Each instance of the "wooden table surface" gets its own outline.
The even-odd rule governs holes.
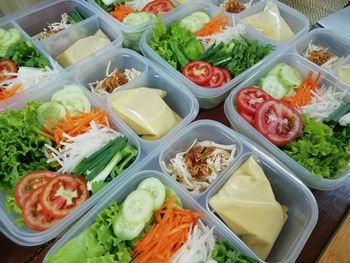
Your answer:
[[[348,180],[346,184],[339,188],[332,191],[321,191],[313,190],[313,193],[317,201],[319,210],[319,216],[317,224],[301,253],[297,261],[299,263],[309,263],[316,262],[321,253],[328,243],[350,208],[350,180]],[[8,263],[37,262],[41,262],[49,248],[54,244],[55,240],[49,242],[43,245],[35,247],[24,247],[17,245],[9,240],[0,233],[0,262]],[[223,103],[215,108],[210,110],[202,110],[196,119],[211,119],[216,120],[228,126],[230,125],[224,114]]]

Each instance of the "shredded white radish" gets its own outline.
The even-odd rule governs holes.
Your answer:
[[[14,76],[15,78],[4,81],[0,83],[0,86],[4,89],[11,89],[14,85],[19,84],[21,84],[21,90],[24,90],[29,88],[37,84],[41,81],[45,79],[48,79],[56,74],[57,74],[57,70],[53,70],[48,67],[42,68],[41,69],[32,67],[19,67],[18,72],[10,72],[2,73],[6,76]]]
[[[204,225],[200,219],[198,222],[192,229],[188,236],[188,238],[184,245],[174,254],[171,260],[172,263],[203,262],[209,262],[207,261],[213,262],[211,255],[216,242],[216,239],[214,235],[214,227],[210,229],[210,228]]]
[[[45,154],[48,159],[48,163],[57,161],[61,167],[58,171],[58,173],[68,173],[72,172],[77,165],[85,158],[89,156],[100,149],[105,145],[111,140],[121,135],[120,133],[106,126],[98,125],[93,121],[90,124],[90,128],[87,132],[82,134],[75,137],[72,137],[67,134],[62,134],[69,139],[65,142],[61,142],[61,146],[58,150],[49,145],[45,144],[47,150]]]
[[[170,159],[168,166],[163,161],[162,164],[163,168],[175,179],[181,183],[185,188],[198,194],[208,188],[211,183],[215,180],[226,167],[233,161],[236,150],[236,145],[225,145],[217,144],[211,141],[204,141],[197,143],[195,139],[193,144],[184,152],[177,153],[174,158]],[[201,180],[194,178],[191,174],[186,163],[185,157],[187,152],[189,152],[195,145],[199,145],[205,147],[214,147],[215,149],[206,159],[206,164],[211,170],[211,174],[210,174]]]
[[[197,37],[197,39],[201,41],[205,49],[209,48],[212,44],[217,43],[223,42],[227,45],[231,40],[236,39],[241,39],[241,38],[245,33],[246,28],[244,24],[236,24],[238,25],[232,27],[228,27],[222,32],[214,34],[209,36]]]
[[[327,87],[324,85],[316,91],[318,92],[312,91],[313,95],[311,103],[307,105],[301,107],[301,111],[307,113],[311,117],[315,117],[319,122],[326,118],[331,114],[341,105],[346,94],[346,90],[340,90],[333,86]]]
[[[41,40],[45,39],[50,36],[71,26],[71,25],[68,21],[68,17],[69,17],[67,13],[63,13],[62,15],[61,13],[61,21],[59,22],[52,23],[48,23],[48,29],[44,28],[43,31],[33,37],[34,39]]]
[[[340,58],[332,53],[332,57],[327,61],[323,64],[322,63],[321,67],[326,68],[333,68],[338,64],[345,58],[342,57]],[[303,57],[308,57],[310,53],[315,51],[320,52],[324,52],[328,51],[329,47],[325,48],[321,47],[314,44],[310,41],[307,49],[303,55],[305,56]]]

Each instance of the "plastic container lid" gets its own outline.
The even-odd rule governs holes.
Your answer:
[[[325,84],[328,86],[334,86],[344,90],[348,89],[342,83],[331,75],[331,74],[299,55],[294,53],[295,54],[286,54],[280,55],[272,59],[261,68],[253,75],[233,90],[225,102],[225,113],[230,122],[233,127],[269,151],[275,158],[279,160],[292,170],[297,177],[310,187],[321,190],[330,190],[341,186],[350,177],[350,168],[347,169],[339,175],[331,179],[326,179],[319,176],[312,175],[311,173],[281,150],[262,135],[253,127],[244,120],[236,111],[234,105],[236,94],[243,88],[249,86],[253,86],[257,84],[261,78],[265,76],[272,67],[279,63],[286,63],[297,69],[302,75],[306,76],[310,70],[321,73],[320,85]]]
[[[218,88],[210,89],[204,88],[195,84],[174,68],[156,53],[148,44],[153,37],[153,33],[151,28],[144,32],[140,43],[140,47],[143,55],[149,58],[157,63],[186,85],[191,92],[196,96],[199,101],[201,108],[213,108],[225,99],[230,90],[253,73],[274,55],[278,54],[279,50],[284,47],[289,42],[277,42],[268,38],[250,26],[247,27],[245,36],[249,39],[255,39],[264,44],[268,44],[268,43],[276,45],[276,50],[258,62],[253,66],[234,78],[229,82]],[[222,9],[209,2],[196,1],[192,1],[178,8],[178,11],[171,15],[170,15],[163,20],[167,26],[171,25],[172,23],[185,17],[196,11],[201,11],[207,13],[211,18],[223,12]],[[307,18],[291,8],[279,2],[276,2],[280,10],[282,15],[295,33],[295,35],[290,41],[294,40],[301,35],[307,32],[309,24]],[[265,1],[258,3],[245,11],[244,15],[255,13],[260,11],[260,9],[265,7]],[[226,13],[224,14],[229,17],[230,25],[233,25],[233,18],[237,23],[241,22],[242,15],[233,15],[231,16]]]
[[[16,218],[14,214],[7,213],[5,206],[5,202],[6,194],[2,191],[0,191],[0,230],[15,243],[25,246],[35,246],[46,242],[58,236],[66,229],[70,226],[89,209],[104,198],[108,192],[113,191],[114,187],[124,180],[127,171],[132,171],[141,158],[141,147],[137,137],[134,136],[124,124],[113,118],[110,118],[110,125],[123,134],[128,137],[130,144],[135,145],[138,150],[138,154],[133,164],[128,167],[125,172],[119,175],[115,178],[101,190],[92,196],[73,212],[65,217],[58,223],[47,230],[42,232],[36,232],[25,226],[23,227],[19,227],[13,222]],[[50,83],[41,84],[30,90],[23,91],[21,94],[21,98],[17,97],[14,103],[10,103],[9,108],[22,108],[27,102],[35,100],[45,101],[50,100],[52,94],[67,84],[76,84],[62,77],[57,77],[48,82]],[[98,101],[97,102],[85,88],[80,87],[88,98],[93,106],[99,108],[104,108]]]

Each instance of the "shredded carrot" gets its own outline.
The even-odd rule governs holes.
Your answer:
[[[300,86],[296,91],[294,96],[287,98],[283,98],[283,101],[285,101],[291,105],[296,107],[300,107],[308,104],[312,101],[313,95],[313,91],[314,93],[317,89],[321,74],[319,72],[317,75],[315,79],[313,79],[313,73],[314,72],[310,71],[307,78],[305,79],[304,80]]]
[[[56,122],[48,120],[48,125],[44,125],[43,131],[39,132],[44,136],[52,140],[56,143],[57,147],[59,147],[61,143],[68,140],[63,134],[67,134],[73,137],[86,132],[90,129],[90,122],[93,121],[97,124],[108,126],[108,122],[107,113],[104,109],[93,109],[88,113],[84,112],[80,112],[75,116],[68,114]]]
[[[188,210],[185,210],[177,207],[175,203],[176,197],[172,195],[164,204],[160,209],[155,212],[155,218],[156,222],[152,227],[148,233],[138,240],[132,252],[133,260],[134,263],[153,263],[170,262],[171,258],[176,252],[187,240],[191,228],[197,224],[198,218],[206,215],[203,213],[199,213]]]
[[[19,84],[16,84],[12,87],[9,89],[4,89],[0,90],[0,101],[7,99],[15,95],[17,92],[22,86],[22,85],[18,83]]]
[[[216,33],[222,32],[228,25],[228,17],[222,14],[219,15],[213,18],[208,22],[205,24],[203,28],[195,32],[195,35],[198,36],[208,36],[212,35]]]
[[[111,11],[109,14],[118,20],[122,22],[125,17],[131,13],[134,13],[134,10],[131,8],[125,5],[116,5],[114,11]]]

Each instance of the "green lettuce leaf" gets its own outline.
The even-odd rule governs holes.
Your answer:
[[[347,167],[350,156],[350,145],[349,140],[343,140],[335,136],[331,127],[319,122],[313,118],[308,117],[306,114],[303,114],[304,127],[301,135],[298,139],[287,145],[283,149],[284,152],[311,172],[312,174],[326,178],[330,178],[336,176]]]
[[[220,241],[216,243],[212,252],[212,256],[214,260],[215,260],[219,263],[253,263],[258,262],[257,260],[244,256],[243,254],[238,251],[231,245],[226,241]]]

